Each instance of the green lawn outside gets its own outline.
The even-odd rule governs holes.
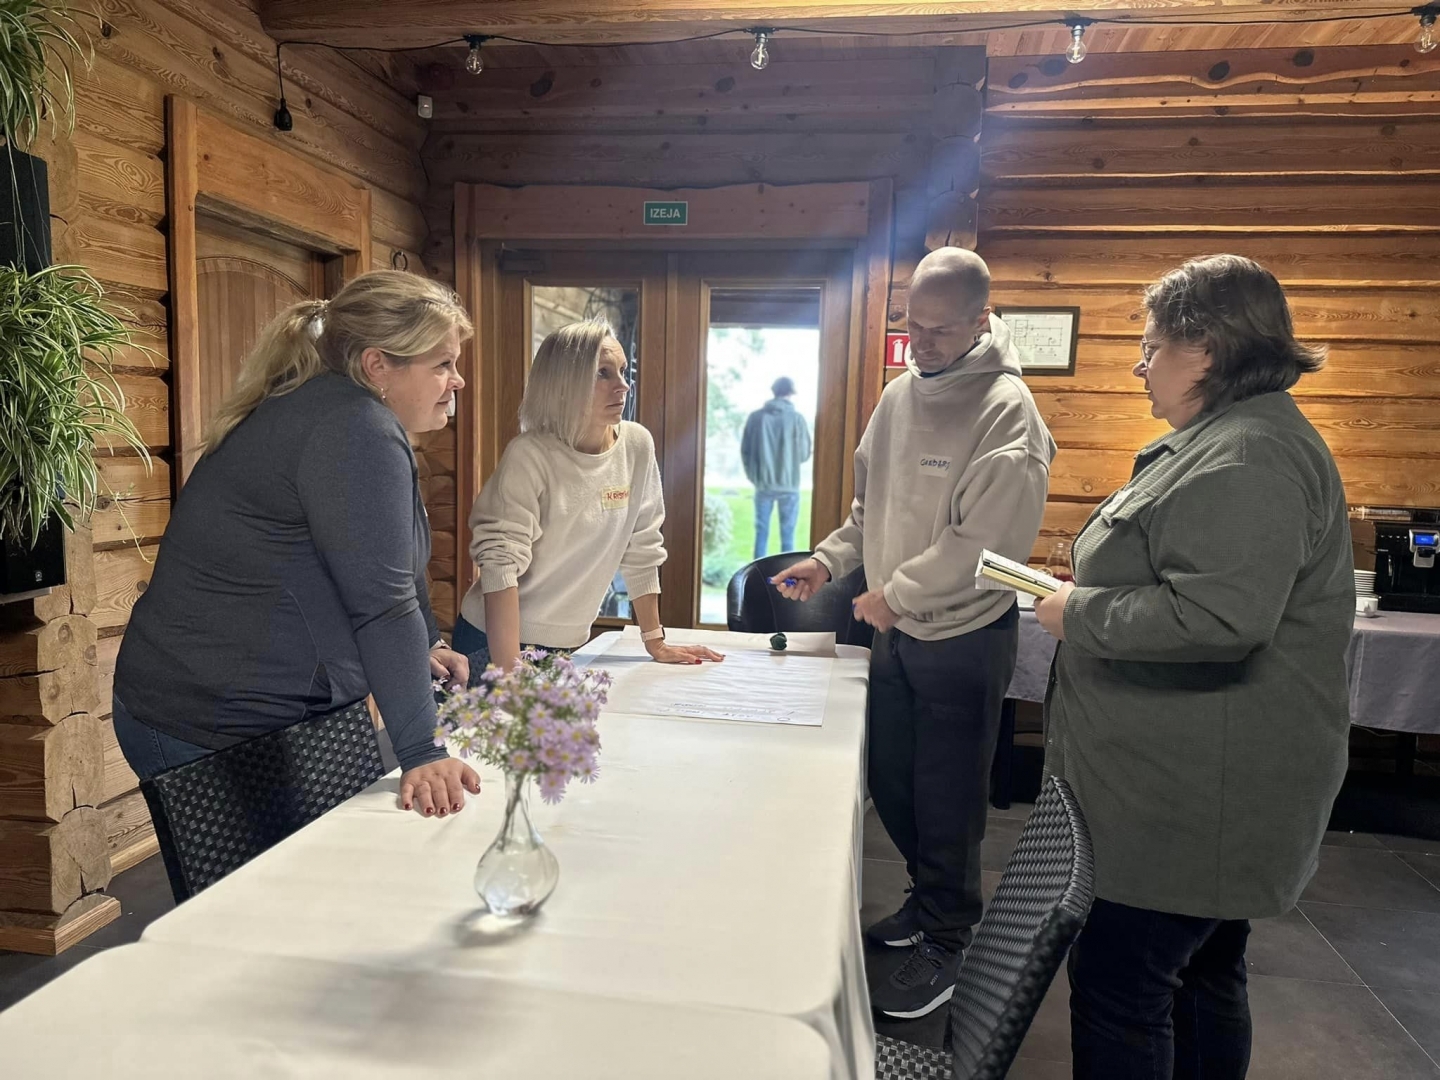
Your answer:
[[[730,542],[720,552],[705,550],[702,559],[702,572],[705,577],[726,583],[736,570],[753,560],[755,522],[753,488],[706,487],[707,499],[721,501],[728,507],[732,523]],[[702,584],[701,609],[701,622],[724,624],[724,583],[715,585]],[[812,492],[802,490],[795,542],[800,550],[809,549]],[[769,553],[774,554],[780,551],[778,512],[772,511],[769,538]]]

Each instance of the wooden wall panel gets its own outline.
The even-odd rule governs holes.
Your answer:
[[[1082,310],[1076,373],[1028,379],[1061,447],[1054,468],[1044,539],[1080,527],[1083,510],[1127,480],[1134,451],[1167,428],[1152,418],[1131,371],[1137,358],[1144,287],[1188,258],[1227,251],[1258,259],[1286,286],[1299,337],[1331,346],[1328,365],[1293,390],[1302,410],[1332,447],[1352,505],[1438,505],[1440,494],[1434,463],[1440,444],[1440,130],[1436,104],[1440,62],[1389,46],[1361,49],[1109,55],[1076,68],[1045,56],[992,57],[982,157],[981,253],[991,265],[996,305],[1077,305]]]

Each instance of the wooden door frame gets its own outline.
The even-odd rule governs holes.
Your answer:
[[[340,283],[368,270],[371,262],[371,190],[313,164],[291,151],[233,127],[181,96],[166,98],[166,170],[171,356],[175,467],[172,472],[177,492],[196,462],[205,420],[200,402],[199,303],[197,259],[197,212],[204,212],[334,258],[329,276]]]
[[[854,251],[843,461],[849,461],[883,388],[883,361],[893,243],[893,181],[881,180],[780,186],[755,184],[695,189],[665,189],[539,185],[515,188],[457,182],[454,202],[455,276],[457,291],[474,319],[477,333],[464,347],[461,370],[470,386],[457,407],[456,592],[458,604],[475,578],[469,550],[468,513],[482,483],[499,461],[498,420],[494,412],[503,344],[500,339],[498,243],[503,241],[620,243],[637,248],[652,247],[670,251],[721,246],[845,247]],[[682,227],[645,226],[641,207],[645,201],[688,202],[690,223]],[[847,508],[853,497],[853,470],[843,468],[841,506]],[[678,260],[672,258],[667,291],[673,295],[679,288]],[[678,340],[681,330],[671,318],[666,329],[670,346]]]

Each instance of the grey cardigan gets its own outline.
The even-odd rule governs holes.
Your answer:
[[[1249,399],[1170,434],[1140,452],[1131,482],[1099,507],[1073,544],[1076,587],[1064,612],[1065,641],[1057,653],[1047,700],[1046,769],[1071,783],[1092,831],[1099,897],[1132,906],[1224,920],[1275,916],[1291,908],[1313,873],[1329,812],[1346,770],[1349,723],[1345,655],[1354,619],[1353,565],[1344,492],[1329,449],[1285,393]]]
[[[216,750],[374,695],[401,764],[405,769],[446,756],[433,742],[436,713],[427,656],[438,635],[424,585],[431,540],[412,451],[396,414],[348,378],[326,373],[284,396],[268,399],[234,429],[217,450],[201,459],[179,495],[149,585],[133,611],[117,661],[115,694],[138,720],[178,739]]]

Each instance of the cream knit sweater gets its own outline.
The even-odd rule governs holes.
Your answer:
[[[664,505],[653,440],[647,428],[622,421],[615,444],[602,454],[583,454],[548,434],[522,434],[509,444],[494,475],[485,484],[470,515],[471,553],[480,575],[463,600],[461,613],[473,626],[485,630],[484,594],[519,586],[520,640],[526,644],[572,649],[584,644],[616,571],[623,573],[631,599],[660,592],[659,569],[666,557],[662,536]]]

